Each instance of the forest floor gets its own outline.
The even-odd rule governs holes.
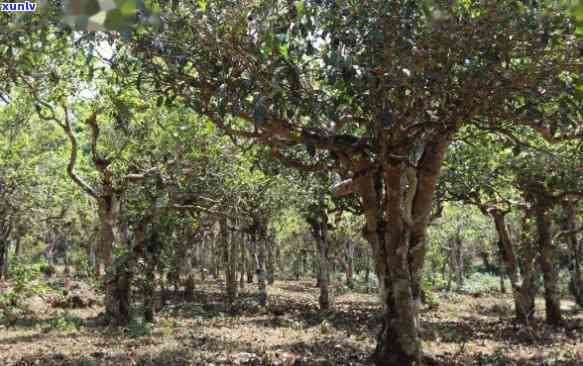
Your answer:
[[[44,304],[40,310],[11,325],[0,325],[0,366],[55,365],[114,365],[118,366],[143,365],[286,365],[365,365],[374,347],[374,337],[380,326],[378,298],[373,294],[350,292],[336,296],[334,310],[321,313],[317,307],[318,290],[312,281],[279,281],[269,288],[270,304],[266,309],[260,309],[254,301],[256,286],[248,285],[243,289],[234,315],[225,313],[222,303],[221,284],[209,280],[204,284],[198,284],[194,302],[183,302],[177,293],[161,311],[153,325],[136,322],[123,329],[97,327],[95,319],[102,309],[98,306],[81,309],[55,309]],[[433,297],[438,305],[422,311],[424,347],[447,365],[583,365],[583,314],[575,312],[573,303],[564,300],[563,305],[568,322],[566,328],[552,329],[537,321],[529,327],[515,325],[513,321],[510,295],[495,294],[478,296],[434,293]],[[544,317],[542,300],[537,300],[537,320]]]

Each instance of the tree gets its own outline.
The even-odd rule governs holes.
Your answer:
[[[201,8],[185,6],[180,9],[161,8],[165,27],[157,34],[142,34],[132,44],[152,80],[150,84],[165,95],[182,95],[196,112],[206,116],[229,135],[250,138],[273,147],[273,155],[290,165],[304,170],[334,170],[352,181],[353,191],[359,195],[367,224],[367,237],[372,246],[385,304],[385,318],[375,354],[378,365],[406,365],[423,362],[416,307],[425,254],[425,237],[436,185],[447,149],[462,124],[477,123],[496,129],[508,124],[531,126],[551,142],[580,135],[575,119],[522,119],[517,109],[529,103],[528,96],[545,92],[545,99],[564,91],[565,85],[581,83],[576,73],[581,64],[575,51],[580,41],[574,38],[571,19],[558,8],[548,4],[525,6],[512,0],[501,3],[465,2],[454,5],[430,5],[423,7],[412,1],[368,1],[367,6],[347,1],[258,1],[234,5],[225,1]],[[310,163],[293,158],[304,147],[312,157]],[[537,6],[545,7],[544,18]]]

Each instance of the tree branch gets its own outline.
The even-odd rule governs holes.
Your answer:
[[[96,190],[94,189],[87,183],[75,172],[75,168],[77,160],[78,150],[78,142],[76,137],[71,128],[68,109],[65,104],[63,107],[65,115],[64,119],[64,123],[58,123],[63,129],[70,141],[71,145],[69,162],[67,168],[67,172],[71,179],[85,192],[94,198],[99,200],[99,196]],[[95,118],[98,112],[96,111],[88,118]]]

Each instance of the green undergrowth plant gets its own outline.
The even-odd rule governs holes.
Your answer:
[[[8,287],[0,293],[0,320],[6,321],[10,324],[14,324],[19,319],[23,318],[27,312],[25,308],[25,301],[36,296],[43,296],[53,291],[46,283],[41,280],[42,276],[42,270],[46,263],[42,262],[33,265],[29,265],[20,263],[15,263],[9,268],[8,277]]]
[[[40,327],[40,332],[46,333],[55,330],[67,333],[71,333],[79,331],[85,324],[84,320],[77,316],[71,314],[65,311],[59,311],[55,316],[47,321],[47,323]]]

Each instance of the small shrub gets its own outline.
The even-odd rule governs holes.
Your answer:
[[[463,287],[459,290],[464,293],[469,293],[473,294],[478,293],[492,293],[499,292],[500,286],[500,280],[497,276],[487,273],[474,273],[467,278]]]
[[[58,330],[64,332],[74,332],[78,331],[83,327],[85,323],[82,319],[77,316],[71,315],[66,312],[59,312],[57,316],[49,320],[47,324],[40,329],[44,334],[53,330]]]
[[[335,295],[342,295],[350,292],[352,290],[347,286],[341,285],[343,286],[339,286],[334,289]]]
[[[136,320],[132,320],[126,329],[128,337],[131,338],[139,338],[152,335],[153,324],[141,321]]]
[[[32,265],[27,265],[16,263],[9,268],[8,278],[11,280],[11,285],[7,289],[0,293],[0,318],[7,320],[9,324],[14,324],[16,320],[22,318],[26,312],[24,306],[25,300],[29,299],[35,296],[40,296],[46,294],[52,290],[43,282],[39,280],[42,277],[41,270],[43,263]]]

